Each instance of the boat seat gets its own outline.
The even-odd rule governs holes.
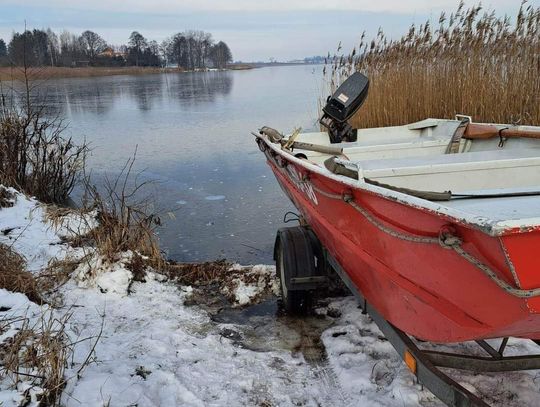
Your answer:
[[[443,154],[448,144],[448,140],[431,138],[424,138],[409,142],[398,142],[374,145],[354,145],[343,147],[343,153],[353,161],[359,161],[393,159],[399,157],[416,157]]]
[[[359,142],[349,143],[343,143],[339,145],[343,150],[344,155],[352,161],[365,160],[387,159],[399,157],[415,157],[444,154],[448,144],[447,140],[427,138],[415,139],[414,141],[402,142],[395,140],[386,140],[386,144],[368,145],[363,145]],[[307,155],[311,160],[321,163],[328,158],[328,154],[310,151]],[[314,142],[312,139],[306,142]]]
[[[437,191],[450,190],[454,192],[500,188],[540,186],[540,149],[535,148],[526,150],[520,149],[504,149],[456,154],[446,154],[416,157],[367,160],[357,160],[353,162],[359,167],[359,176],[395,186],[423,190],[432,190]]]

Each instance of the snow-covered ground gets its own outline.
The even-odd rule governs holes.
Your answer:
[[[60,402],[66,406],[300,406],[413,406],[442,404],[428,391],[421,388],[368,316],[363,315],[352,297],[332,300],[318,310],[326,325],[321,337],[326,357],[311,361],[301,353],[279,345],[288,329],[294,330],[295,326],[277,325],[281,329],[265,329],[268,320],[256,327],[217,321],[202,308],[185,304],[192,294],[192,287],[179,287],[154,273],[148,273],[145,283],[134,282],[126,264],[129,253],[123,253],[114,265],[107,265],[97,256],[92,256],[75,271],[71,280],[60,289],[64,299],[64,307],[52,311],[60,316],[71,313],[66,330],[75,346],[66,371],[67,384]],[[37,202],[19,194],[13,208],[0,208],[0,242],[11,246],[26,259],[29,270],[38,273],[52,258],[81,257],[81,249],[73,249],[63,243],[60,236],[66,235],[65,225],[54,226],[46,221],[44,210]],[[483,396],[492,404],[502,406],[540,405],[540,377],[538,371],[485,375],[459,375],[460,382]],[[30,303],[25,296],[0,289],[0,321],[25,316],[32,318],[49,308]],[[236,283],[230,296],[240,304],[248,304],[272,278],[273,267],[259,266],[248,270],[260,276]],[[4,407],[20,405],[23,392],[33,383],[31,378],[15,387],[0,377],[0,405]],[[527,341],[512,340],[508,350],[513,353],[535,350]],[[244,344],[253,332],[263,332],[257,340],[267,345],[257,350]],[[0,332],[0,344],[18,327],[12,324],[11,330]],[[79,371],[86,361],[90,362],[83,371]]]

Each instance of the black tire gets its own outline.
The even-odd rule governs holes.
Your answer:
[[[287,273],[286,273],[284,260],[286,251],[294,250],[294,247],[291,247],[282,241],[279,241],[276,256],[276,273],[280,281],[281,305],[286,314],[293,315],[303,315],[307,314],[311,307],[311,294],[309,291],[299,290],[288,290],[287,285],[285,281]]]

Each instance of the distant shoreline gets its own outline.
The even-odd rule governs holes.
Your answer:
[[[97,77],[119,75],[139,75],[165,73],[191,72],[182,69],[171,67],[164,68],[154,67],[56,67],[33,67],[28,69],[29,75],[31,79],[48,79],[84,77]],[[22,67],[0,67],[0,81],[20,80],[24,76]],[[256,67],[250,64],[232,64],[225,70],[243,70],[252,69]]]

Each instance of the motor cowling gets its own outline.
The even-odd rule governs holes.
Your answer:
[[[340,85],[333,95],[329,96],[326,104],[323,110],[323,116],[319,121],[321,125],[327,128],[331,143],[340,143],[343,141],[356,141],[357,135],[356,129],[352,128],[348,121],[359,109],[367,97],[369,86],[369,79],[364,75],[359,72],[355,72]]]

